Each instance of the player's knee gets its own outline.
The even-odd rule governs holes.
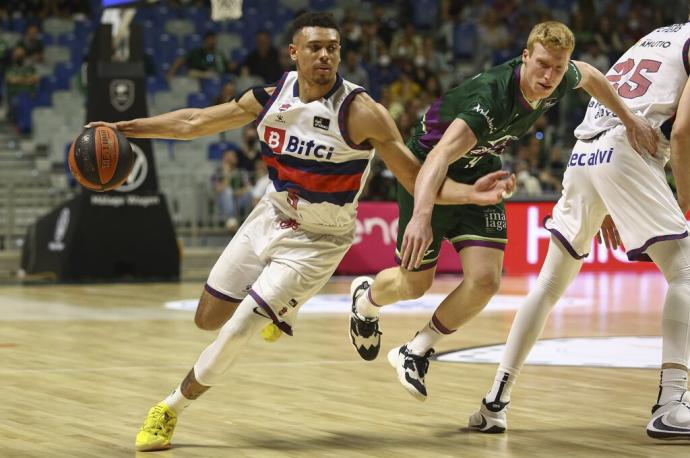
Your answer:
[[[468,282],[469,285],[476,294],[491,296],[495,295],[498,291],[500,287],[500,274],[495,272],[483,272],[466,277],[463,281]]]
[[[210,331],[219,329],[225,322],[208,316],[202,313],[196,313],[194,320],[195,324],[198,328],[202,330],[206,330]]]

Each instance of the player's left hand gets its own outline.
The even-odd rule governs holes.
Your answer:
[[[401,247],[401,267],[408,270],[412,270],[420,267],[426,251],[433,240],[433,234],[430,220],[422,217],[417,217],[413,215],[406,227]]]
[[[645,119],[638,116],[633,116],[625,126],[626,128],[626,134],[630,144],[640,155],[650,154],[651,156],[656,157],[657,153],[657,149],[658,135],[655,129]]]
[[[600,231],[596,235],[596,239],[599,244],[605,243],[605,246],[609,249],[615,250],[622,245],[621,239],[616,227],[610,215],[606,215],[602,223]]]
[[[483,206],[498,204],[502,199],[511,197],[515,190],[516,182],[516,178],[515,174],[510,174],[506,171],[497,171],[486,175],[477,180],[472,187],[472,192],[470,198],[470,203]]]

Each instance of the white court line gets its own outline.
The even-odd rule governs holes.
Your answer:
[[[188,368],[194,364],[187,364],[183,365],[145,366],[121,366],[94,368],[58,368],[36,369],[29,368],[21,369],[0,369],[0,375],[6,375],[26,373],[78,373],[101,372],[132,370],[151,370]],[[329,365],[342,364],[362,364],[362,361],[356,360],[344,360],[340,361],[334,360],[318,360],[314,361],[275,362],[238,363],[235,367],[245,366],[254,367],[273,366],[271,367],[280,366],[297,366]]]

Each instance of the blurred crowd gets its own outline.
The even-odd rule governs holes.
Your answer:
[[[358,2],[321,1],[317,4],[338,6],[342,42],[340,75],[367,88],[370,94],[388,108],[404,138],[408,137],[426,108],[446,90],[479,72],[519,55],[534,24],[551,19],[562,21],[571,27],[576,38],[576,49],[572,58],[588,62],[603,72],[630,46],[649,31],[666,24],[687,21],[686,0],[414,0]],[[218,50],[218,32],[213,30],[195,31],[203,37],[197,46],[191,46],[169,64],[160,64],[155,56],[150,56],[147,69],[167,79],[183,74],[203,80],[220,78],[223,82],[213,103],[226,102],[249,87],[274,82],[292,65],[287,53],[288,37],[283,29],[255,31],[253,48],[228,55]],[[531,133],[513,145],[503,157],[505,167],[518,175],[518,196],[534,198],[554,197],[561,189],[561,180],[573,141],[572,132],[583,116],[587,101],[585,91],[574,91],[572,95],[537,122]],[[27,21],[22,40],[12,48],[0,41],[0,74],[4,75],[6,101],[22,92],[35,93],[39,84],[34,66],[42,60],[41,21],[52,15],[88,17],[99,14],[90,0],[5,0],[0,8],[0,19],[4,23],[20,15]],[[259,156],[257,139],[245,128],[240,145],[236,143],[218,155],[218,170],[212,179],[219,207],[229,227],[235,226],[249,210],[267,180]],[[380,162],[375,162],[371,180],[362,199],[393,200],[396,193],[393,177]],[[208,0],[179,0],[168,4],[209,8]]]

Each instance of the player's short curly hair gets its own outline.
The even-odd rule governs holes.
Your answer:
[[[334,29],[340,34],[340,28],[335,18],[331,13],[319,12],[305,12],[297,17],[293,22],[290,28],[290,37],[292,37],[304,27],[320,27]]]
[[[533,51],[535,43],[541,43],[544,47],[552,49],[573,51],[575,46],[575,39],[571,30],[563,23],[555,21],[547,21],[538,24],[533,27],[528,37],[527,44],[527,48],[530,53]]]

